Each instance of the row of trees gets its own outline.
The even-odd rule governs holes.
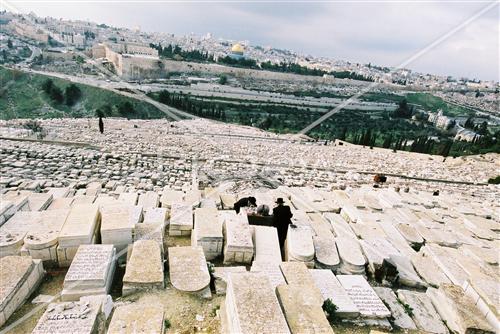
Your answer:
[[[488,133],[488,125],[486,121],[481,122],[483,123],[477,124],[475,123],[473,117],[469,117],[464,124],[464,128],[466,128],[474,131],[480,135],[487,135]]]
[[[208,52],[204,52],[196,50],[187,51],[183,49],[177,45],[172,46],[170,43],[167,47],[163,47],[159,44],[157,45],[150,42],[150,47],[157,50],[160,57],[171,59],[180,59],[192,61],[206,61],[213,62],[213,56],[208,54]]]
[[[59,86],[55,85],[52,79],[47,79],[42,85],[42,90],[56,103],[60,104],[64,103],[68,106],[72,106],[76,104],[82,97],[82,93],[80,89],[77,85],[73,84],[68,85],[63,91]]]
[[[191,114],[202,117],[206,118],[215,119],[223,121],[227,120],[225,111],[223,107],[218,104],[213,103],[209,103],[202,101],[195,101],[188,98],[188,96],[182,94],[172,93],[165,90],[159,93],[157,98],[159,102],[173,107]]]

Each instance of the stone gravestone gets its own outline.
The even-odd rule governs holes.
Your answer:
[[[312,236],[311,228],[306,226],[298,226],[295,228],[291,228],[289,225],[285,247],[285,259],[288,261],[304,262],[309,263],[309,267],[313,266],[314,253],[315,251]]]
[[[250,271],[262,274],[268,278],[274,290],[278,285],[287,284],[281,271],[280,266],[280,262],[271,262],[253,261]]]
[[[343,274],[364,274],[365,270],[365,265],[366,261],[359,244],[357,240],[350,237],[338,237],[335,239],[341,263],[339,271]]]
[[[206,260],[212,260],[222,254],[223,243],[222,224],[218,217],[217,209],[211,208],[196,208],[194,214],[194,228],[191,237],[191,244],[194,246],[201,246],[205,254]]]
[[[337,275],[337,278],[345,289],[347,293],[359,310],[362,317],[369,318],[386,318],[391,316],[391,312],[387,308],[364,277],[360,275]]]
[[[307,299],[310,300],[315,300],[317,305],[321,306],[323,303],[323,297],[320,290],[316,285],[314,280],[311,274],[304,263],[298,262],[283,262],[280,264],[280,268],[286,281],[288,285],[294,285],[302,287],[302,293],[308,296]]]
[[[226,291],[228,275],[234,272],[245,272],[247,271],[245,266],[235,266],[233,267],[215,267],[212,274],[214,279],[215,291],[217,295],[225,295]],[[284,284],[284,279],[283,282]]]
[[[169,232],[169,236],[187,236],[191,235],[191,231],[193,228],[193,214],[192,205],[188,203],[184,202],[172,202],[171,205]]]
[[[162,208],[170,209],[172,205],[172,203],[177,202],[182,202],[184,197],[184,193],[182,191],[172,190],[174,189],[165,188],[162,193],[161,200],[161,204]]]
[[[63,289],[61,293],[61,297],[62,301],[74,301],[79,300],[81,296],[106,294],[109,292],[113,279],[116,264],[115,255],[116,251],[113,245],[81,245],[78,250],[69,268],[64,280]]]
[[[26,300],[38,287],[45,273],[41,260],[34,260],[30,257],[26,256],[6,256],[0,259],[0,328],[8,319]]]
[[[406,312],[402,304],[398,300],[394,292],[390,288],[380,287],[373,287],[377,294],[391,311],[393,322],[396,327],[404,329],[416,330],[417,328],[415,324],[411,318]]]
[[[107,333],[111,334],[126,333],[164,333],[164,314],[163,307],[159,305],[144,305],[133,303],[132,304],[124,305],[115,308],[110,324],[109,324]]]
[[[138,290],[164,288],[164,279],[162,254],[160,247],[156,241],[152,240],[140,240],[135,242],[134,242],[130,258],[127,262],[126,270],[123,279],[123,289],[122,294],[125,295],[131,294]]]
[[[146,211],[151,208],[155,208],[159,206],[159,197],[157,193],[153,191],[147,191],[147,192],[140,195],[138,199],[138,205],[141,205],[145,211]]]
[[[315,300],[307,300],[307,294],[302,293],[302,287],[297,285],[281,285],[276,288],[276,292],[278,297],[286,319],[292,333],[334,333],[325,315],[321,306],[317,304]]]
[[[117,204],[113,205],[105,205],[100,208],[101,216],[101,242],[104,244],[111,244],[115,246],[118,253],[122,252],[129,244],[133,243],[133,234],[135,227],[139,222],[139,219],[142,213],[142,207],[138,206],[131,206],[124,204]]]
[[[330,299],[337,307],[336,313],[339,317],[346,318],[355,318],[360,314],[358,309],[331,270],[325,269],[310,269],[310,272],[317,286],[321,292],[324,301],[325,300]]]
[[[290,333],[287,323],[275,293],[267,277],[258,273],[233,273],[229,275],[226,294],[225,307],[226,317],[228,321],[227,327],[227,333],[268,333],[285,334]]]
[[[404,303],[409,305],[412,309],[412,317],[418,329],[422,330],[429,333],[438,334],[445,334],[449,332],[443,323],[439,315],[436,311],[429,297],[424,293],[417,292],[406,290],[398,290],[397,293],[399,299]]]
[[[78,301],[76,302],[71,302],[53,303],[49,304],[45,312],[39,320],[32,333],[35,334],[50,334],[54,333],[63,334],[71,334],[75,333],[82,334],[90,334],[98,332],[101,325],[102,319],[99,315],[101,306],[97,302],[93,303],[89,301]]]
[[[169,261],[169,266],[170,280],[174,288],[180,291],[196,294],[203,297],[211,297],[209,283],[210,285],[210,276],[202,247],[194,247],[188,246],[186,247],[171,247],[168,249]]]
[[[441,317],[446,322],[447,326],[452,332],[461,334],[474,333],[495,334],[495,329],[488,322],[484,314],[479,309],[472,298],[466,295],[464,290],[460,287],[452,284],[442,284],[438,289],[432,288],[427,289],[426,293],[430,298],[434,306]]]
[[[237,263],[243,263],[250,264],[254,254],[254,247],[252,239],[252,230],[245,213],[236,214],[235,211],[229,211],[227,212],[219,211],[220,219],[223,223],[224,237],[225,235],[225,242],[223,250],[224,260],[224,264]]]
[[[73,205],[66,219],[59,235],[58,241],[59,243],[57,250],[59,266],[69,266],[80,245],[85,244],[92,244],[96,241],[98,232],[97,230],[99,215],[98,205],[93,204],[82,204],[78,205]]]
[[[275,227],[259,226],[253,226],[254,232],[255,258],[255,262],[268,262],[281,263],[282,261],[281,252],[278,237],[277,231]]]

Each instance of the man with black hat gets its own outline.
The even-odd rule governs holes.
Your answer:
[[[241,208],[244,207],[256,207],[256,198],[254,197],[244,197],[237,201],[234,205],[234,207],[233,207],[237,214],[239,214]]]
[[[273,224],[277,229],[280,246],[283,255],[284,243],[286,239],[289,224],[293,228],[297,227],[291,222],[292,214],[289,206],[285,205],[283,198],[278,198],[276,202],[277,206],[273,210]]]

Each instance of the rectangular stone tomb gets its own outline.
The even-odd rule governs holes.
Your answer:
[[[286,284],[286,282],[281,271],[280,266],[280,262],[265,262],[253,261],[251,268],[251,272],[259,273],[265,275],[269,280],[274,290],[279,284],[280,285]]]
[[[119,194],[118,201],[119,201],[123,202],[128,205],[136,205],[138,200],[138,195],[136,192],[132,192],[124,193],[126,192]]]
[[[226,295],[225,306],[227,322],[227,333],[270,333],[283,334],[290,333],[290,331],[274,290],[266,276],[256,273],[233,273],[229,275]]]
[[[184,192],[166,188],[163,191],[161,198],[161,204],[162,208],[170,209],[172,205],[172,203],[177,202],[182,202],[184,197]]]
[[[0,328],[9,318],[28,298],[38,287],[45,274],[41,260],[34,260],[28,256],[6,256],[0,259]]]
[[[64,280],[63,289],[61,293],[61,299],[64,301],[74,301],[79,300],[81,296],[107,294],[112,284],[116,264],[115,257],[115,249],[113,245],[81,245],[78,250],[69,268]]]
[[[225,216],[223,221],[224,227],[225,242],[223,251],[225,264],[236,263],[243,263],[250,264],[254,254],[254,247],[252,239],[252,230],[248,222],[248,219],[246,215],[242,213],[238,215],[233,211],[225,212]]]
[[[215,291],[217,295],[225,295],[226,291],[228,277],[231,273],[238,272],[245,272],[247,271],[245,266],[234,266],[230,267],[215,267],[212,274],[214,278]]]
[[[150,305],[133,303],[131,304],[119,306],[115,308],[110,324],[109,324],[107,333],[111,334],[118,333],[164,333],[164,313],[162,305]]]
[[[393,321],[395,326],[399,328],[412,330],[416,330],[417,328],[414,322],[408,314],[403,305],[399,302],[397,297],[394,292],[390,288],[382,287],[373,287],[377,294],[391,311]]]
[[[486,317],[477,306],[473,298],[465,294],[465,292],[461,287],[451,284],[442,284],[438,289],[432,288],[427,289],[426,293],[430,298],[434,306],[441,317],[446,322],[447,326],[452,332],[461,334],[474,333],[494,334],[496,332],[494,328],[488,321]]]
[[[192,205],[188,203],[184,202],[172,202],[171,207],[169,229],[169,236],[176,236],[191,235],[191,231],[193,228],[193,214]]]
[[[207,260],[212,260],[222,254],[223,243],[222,224],[218,217],[217,209],[213,208],[196,208],[194,214],[194,228],[191,237],[191,244],[194,246],[201,246],[203,249]]]
[[[159,206],[159,197],[157,193],[153,191],[147,191],[146,193],[140,194],[139,198],[138,199],[138,205],[139,205],[143,206],[144,210],[150,209],[151,208],[155,208]]]
[[[410,307],[412,308],[412,317],[418,329],[429,333],[438,334],[444,334],[448,333],[448,330],[442,321],[439,315],[436,311],[429,297],[424,293],[406,290],[398,290],[397,293],[399,299]]]
[[[383,318],[390,317],[391,313],[387,308],[367,281],[362,275],[337,275],[337,278],[344,288],[347,293],[359,310],[362,317],[369,318]]]
[[[316,304],[320,306],[323,304],[323,297],[320,290],[316,285],[314,280],[311,274],[304,263],[300,262],[283,262],[280,264],[280,268],[288,285],[302,286],[302,294],[306,295],[308,300],[315,300]]]
[[[276,288],[277,294],[287,322],[292,333],[334,333],[320,305],[318,305],[313,301],[307,300],[306,296],[302,292],[302,287],[295,285],[281,285]]]
[[[354,318],[358,316],[360,312],[341,284],[340,283],[331,270],[325,269],[309,269],[316,285],[321,292],[324,301],[325,300],[330,299],[337,307],[336,313],[339,317],[346,318]]]
[[[47,334],[51,333],[66,334],[71,334],[75,333],[82,334],[90,334],[97,333],[99,328],[104,325],[103,323],[104,317],[100,317],[102,305],[96,301],[82,300],[83,301],[54,303],[49,304],[45,312],[39,320],[32,333],[35,334]]]
[[[194,247],[188,246],[186,247],[171,247],[168,249],[169,257],[169,264],[170,280],[174,288],[180,291],[197,294],[201,296],[210,296],[210,276],[202,247]]]
[[[282,262],[281,252],[278,237],[277,231],[275,227],[261,226],[253,226],[254,232],[254,237],[253,237],[255,248],[255,262],[273,262],[278,264]]]
[[[101,242],[104,244],[111,244],[116,246],[118,253],[125,248],[129,244],[133,243],[133,235],[135,226],[139,223],[139,219],[142,214],[142,207],[138,206],[131,206],[123,204],[117,204],[113,205],[108,205],[101,207]]]
[[[126,270],[123,279],[123,295],[127,295],[136,292],[134,291],[155,288],[164,288],[164,279],[162,253],[160,247],[156,241],[152,240],[142,240],[134,242],[130,258],[127,262]]]
[[[46,210],[47,208],[51,203],[53,199],[53,195],[52,194],[44,193],[32,193],[28,195],[28,204],[31,211],[39,211]]]
[[[93,204],[83,204],[79,205],[73,205],[68,215],[59,235],[59,247],[76,247],[82,244],[89,244],[94,243],[96,231],[98,224],[99,213],[98,206]]]
[[[153,224],[162,225],[164,226],[166,224],[167,216],[167,209],[163,208],[150,208],[145,211],[143,223],[149,223]]]

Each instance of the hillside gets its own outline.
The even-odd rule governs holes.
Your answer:
[[[120,116],[130,118],[139,118],[144,119],[163,118],[164,114],[152,105],[106,90],[81,84],[74,84],[81,90],[81,96],[73,106],[69,106],[63,102],[59,103],[54,101],[42,88],[43,84],[50,78],[43,75],[23,72],[6,68],[0,67],[0,119],[27,118],[86,117],[95,115],[95,109],[104,109],[106,116]],[[63,91],[72,83],[62,79],[50,77],[54,85]]]

